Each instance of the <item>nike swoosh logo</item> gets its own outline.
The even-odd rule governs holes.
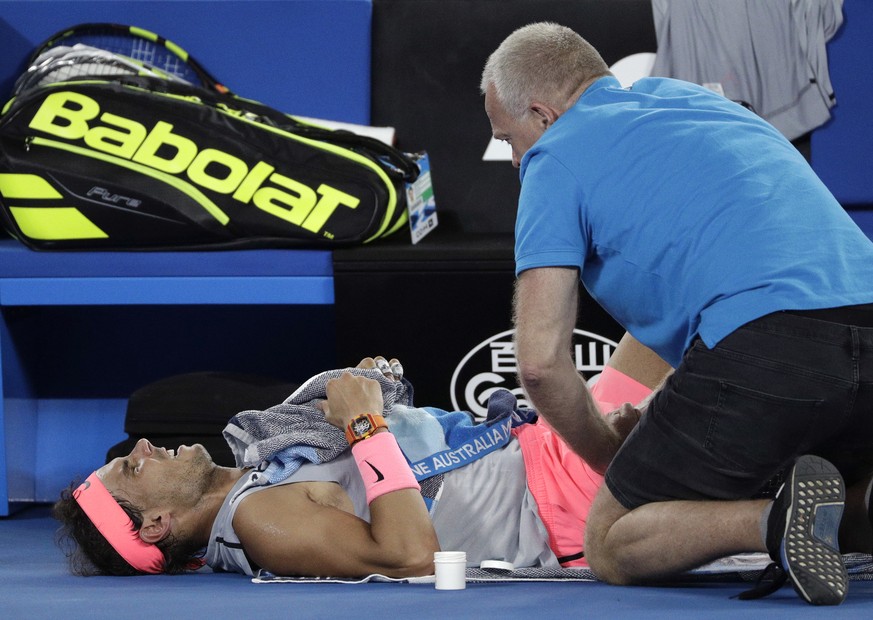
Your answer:
[[[369,465],[376,475],[377,477],[375,481],[376,482],[380,482],[380,481],[384,480],[384,476],[381,471],[380,471],[368,461],[363,461],[368,465]]]

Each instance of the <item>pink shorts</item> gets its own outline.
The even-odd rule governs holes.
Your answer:
[[[652,393],[651,389],[619,371],[607,366],[602,371],[598,380],[590,391],[604,414],[617,409],[625,403],[638,404]]]
[[[537,503],[539,513],[549,535],[549,544],[562,566],[588,566],[583,554],[585,527],[589,510],[596,494],[603,481],[603,477],[595,472],[540,418],[536,424],[524,425],[513,430],[520,444],[525,464],[528,486]]]
[[[528,486],[537,503],[540,516],[548,532],[550,546],[563,567],[588,566],[584,553],[584,536],[588,513],[598,490],[603,482],[603,476],[593,471],[541,417],[536,424],[524,425],[513,430],[520,444],[525,464]],[[616,409],[625,402],[637,403],[647,396],[652,390],[607,366],[592,392],[603,414]]]

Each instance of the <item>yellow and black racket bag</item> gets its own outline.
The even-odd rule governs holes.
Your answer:
[[[0,216],[7,231],[33,249],[185,249],[275,247],[327,248],[366,243],[397,231],[406,221],[404,186],[419,174],[414,158],[374,139],[343,130],[325,129],[228,92],[181,50],[154,34],[130,27],[100,24],[76,27],[49,40],[35,54],[0,116]],[[111,37],[150,41],[194,73],[180,76],[154,64],[154,53],[149,63],[112,50],[91,34],[104,31]]]

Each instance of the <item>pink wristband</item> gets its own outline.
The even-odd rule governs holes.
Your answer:
[[[597,402],[604,414],[617,409],[624,403],[630,403],[635,406],[651,393],[651,389],[612,367],[606,366],[591,391],[592,395]]]
[[[367,501],[369,505],[378,497],[387,493],[402,489],[421,489],[398,445],[395,437],[389,432],[382,431],[355,443],[351,449],[365,485]]]

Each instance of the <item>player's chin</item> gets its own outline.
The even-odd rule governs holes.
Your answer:
[[[212,457],[203,445],[198,443],[196,443],[189,446],[185,445],[179,446],[176,452],[177,457],[196,459],[200,459],[212,461]]]

